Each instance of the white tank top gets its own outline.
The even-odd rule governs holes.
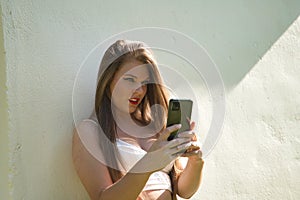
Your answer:
[[[127,172],[144,156],[147,152],[140,148],[132,144],[130,144],[122,140],[118,139],[117,138],[116,142],[120,155],[122,159],[122,164],[125,169]],[[158,171],[151,174],[144,188],[143,187],[143,191],[150,190],[157,190],[164,189],[168,190],[172,192],[171,182],[170,178],[168,174],[171,170],[174,163],[175,162],[172,162],[161,171]]]
[[[144,156],[147,152],[144,150],[132,144],[131,144],[119,139],[116,139],[116,144],[120,155],[122,160],[122,165],[125,171],[127,172]],[[168,190],[172,192],[171,181],[170,177],[168,174],[172,169],[174,162],[172,162],[167,166],[166,166],[163,170],[152,173],[149,178],[144,188],[143,187],[143,191],[152,190],[161,190],[163,189]],[[84,119],[84,121],[90,121],[99,126],[99,124],[95,121],[91,119]]]

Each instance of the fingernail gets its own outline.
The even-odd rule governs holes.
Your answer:
[[[177,124],[176,127],[177,128],[181,128],[182,125],[181,124]]]

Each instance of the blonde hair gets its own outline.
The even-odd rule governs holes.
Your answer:
[[[142,63],[147,65],[151,81],[147,85],[147,91],[144,98],[139,105],[136,112],[131,115],[134,119],[146,125],[153,119],[155,127],[164,127],[165,129],[166,115],[160,109],[150,111],[151,106],[157,104],[161,105],[166,111],[168,106],[168,99],[167,92],[164,87],[162,79],[152,52],[146,44],[138,41],[118,40],[107,49],[102,59],[98,74],[98,80],[95,99],[95,110],[98,122],[104,134],[109,140],[103,140],[100,145],[104,153],[105,151],[106,160],[111,178],[115,182],[123,176],[119,169],[117,160],[118,156],[118,152],[115,146],[116,138],[116,123],[113,117],[111,106],[111,98],[110,85],[116,73],[122,66],[126,62],[134,60],[140,61]]]

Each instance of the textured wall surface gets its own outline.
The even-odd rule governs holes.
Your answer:
[[[294,23],[279,39],[258,62],[244,78],[227,96],[227,117],[224,124],[224,132],[216,148],[207,160],[204,182],[202,189],[205,199],[209,199],[213,193],[213,199],[300,199],[300,193],[300,117],[300,16]]]
[[[1,92],[1,108],[8,110],[8,128],[1,128],[1,142],[9,140],[9,152],[1,146],[1,163],[8,163],[9,169],[7,180],[8,189],[4,189],[0,194],[2,199],[9,195],[11,199],[45,200],[60,199],[87,199],[87,195],[74,170],[71,160],[71,140],[73,124],[72,107],[72,90],[75,77],[81,63],[90,50],[97,44],[113,34],[136,27],[153,26],[175,29],[192,37],[206,48],[219,67],[227,89],[227,112],[222,136],[213,152],[207,157],[204,171],[203,184],[193,199],[268,199],[276,200],[300,198],[300,140],[299,135],[300,123],[300,17],[300,2],[295,0],[285,1],[276,0],[272,1],[193,1],[189,2],[177,0],[172,3],[147,1],[131,2],[119,2],[117,7],[110,1],[93,1],[88,4],[77,1],[66,0],[62,1],[2,1],[3,44],[6,54],[1,53],[1,68],[0,72],[1,84],[7,84]],[[0,165],[1,174],[7,172],[5,165]],[[0,120],[5,119],[7,112],[1,112]],[[5,185],[5,179],[1,179],[1,184]]]
[[[5,54],[4,46],[3,33],[2,19],[0,15],[0,178],[1,176],[0,183],[0,198],[3,199],[8,199],[8,165],[8,114],[7,110],[8,110],[7,98],[6,75]],[[1,10],[1,5],[0,7],[0,12]]]

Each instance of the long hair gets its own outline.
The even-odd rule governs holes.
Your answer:
[[[113,116],[111,105],[111,96],[110,85],[116,73],[122,66],[123,63],[133,60],[139,61],[144,64],[147,64],[151,82],[145,86],[147,86],[147,91],[144,97],[134,113],[130,116],[141,123],[147,125],[152,119],[157,127],[162,127],[162,122],[165,126],[166,116],[158,109],[151,113],[150,106],[157,104],[161,105],[166,111],[168,106],[168,99],[167,92],[163,86],[163,82],[156,62],[150,49],[142,42],[122,40],[118,40],[107,49],[102,59],[98,74],[98,80],[95,98],[95,110],[98,122],[104,134],[109,139],[101,141],[100,147],[105,154],[108,169],[113,182],[115,182],[121,178],[123,174],[119,168],[118,151],[115,145],[116,141],[116,123]]]

